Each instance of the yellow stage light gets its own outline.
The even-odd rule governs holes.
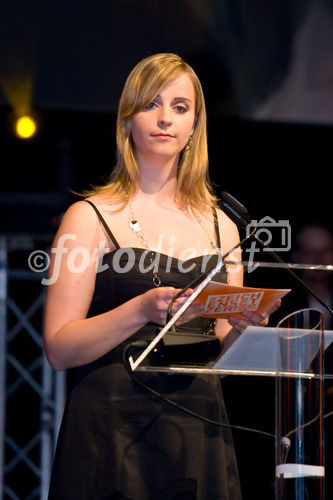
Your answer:
[[[19,138],[23,139],[27,139],[31,138],[36,134],[37,130],[37,124],[35,119],[31,116],[25,115],[27,116],[22,116],[18,118],[17,119],[15,123],[15,133]]]

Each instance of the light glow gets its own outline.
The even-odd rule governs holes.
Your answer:
[[[22,116],[17,119],[15,125],[15,133],[19,138],[24,139],[28,139],[33,137],[36,133],[37,129],[37,125],[36,121],[33,117],[26,115],[27,116]]]

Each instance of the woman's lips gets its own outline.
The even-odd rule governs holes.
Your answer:
[[[152,134],[153,137],[158,138],[173,138],[175,137],[169,134]]]

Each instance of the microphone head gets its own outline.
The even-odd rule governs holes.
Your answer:
[[[238,225],[245,226],[249,223],[251,219],[248,215],[248,212],[245,206],[240,203],[240,202],[227,192],[223,191],[221,195],[222,200],[221,201],[222,208],[227,215]]]
[[[245,206],[241,204],[238,200],[231,195],[225,191],[221,192],[222,202],[225,202],[240,215],[247,215],[248,211]]]

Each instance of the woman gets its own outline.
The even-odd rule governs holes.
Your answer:
[[[88,193],[87,198],[72,205],[65,215],[55,239],[51,273],[58,278],[48,287],[45,314],[44,343],[49,363],[57,370],[71,369],[73,386],[69,395],[58,443],[50,490],[50,499],[136,499],[185,499],[240,498],[237,471],[230,432],[206,423],[170,406],[135,383],[123,367],[122,358],[124,347],[133,340],[153,338],[158,325],[164,325],[169,302],[179,289],[201,274],[204,257],[208,254],[216,258],[216,248],[221,247],[223,254],[238,242],[237,228],[220,209],[214,224],[216,202],[207,179],[206,113],[200,82],[190,66],[175,54],[157,54],[141,61],[132,71],[127,80],[120,100],[117,127],[118,158],[109,183]],[[214,377],[184,377],[153,374],[142,378],[157,390],[190,409],[213,419],[227,422],[219,380]],[[202,306],[192,304],[178,322],[201,332],[213,330],[222,339],[232,331],[240,332],[250,323],[260,324],[266,318],[248,313],[246,321],[235,318],[215,323],[200,317]],[[228,282],[237,285],[243,284],[240,270],[229,275]],[[191,289],[175,301],[172,312],[176,311],[190,294]],[[98,248],[104,248],[104,257],[97,267]],[[227,276],[223,271],[218,279],[226,282]]]

